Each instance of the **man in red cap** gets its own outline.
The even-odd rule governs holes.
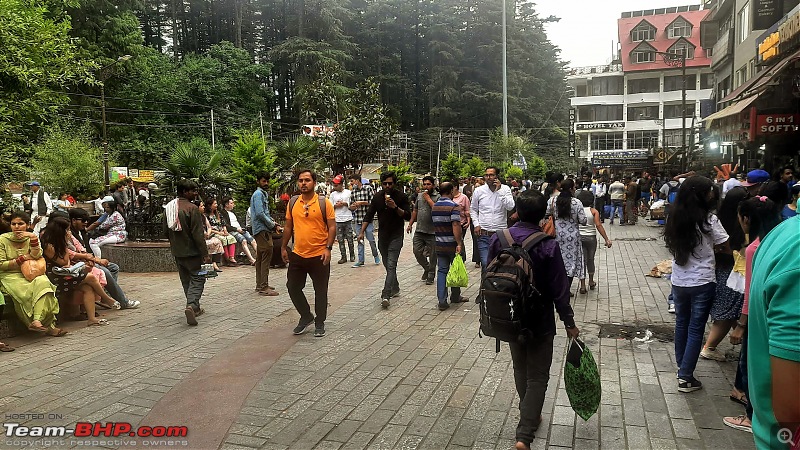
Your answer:
[[[341,257],[337,264],[343,264],[347,262],[347,250],[345,246],[345,240],[350,251],[350,262],[355,262],[355,256],[352,226],[353,214],[349,207],[351,202],[351,191],[344,188],[344,177],[341,175],[336,175],[333,179],[333,190],[330,195],[330,201],[334,205],[336,225],[336,234],[339,245]]]

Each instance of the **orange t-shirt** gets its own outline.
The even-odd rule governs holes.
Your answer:
[[[308,258],[323,255],[327,247],[328,233],[327,220],[335,220],[335,211],[332,203],[326,197],[326,218],[322,218],[318,202],[319,197],[316,193],[311,201],[306,204],[300,195],[291,212],[287,210],[286,219],[293,220],[294,253],[304,258]]]

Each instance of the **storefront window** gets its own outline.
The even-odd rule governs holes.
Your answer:
[[[656,148],[658,144],[658,136],[659,132],[656,130],[651,130],[647,131],[629,131],[628,134],[627,150],[642,149],[647,149]]]

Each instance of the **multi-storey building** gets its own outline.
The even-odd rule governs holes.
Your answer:
[[[711,11],[702,24],[701,40],[703,48],[712,49],[712,69],[715,75],[714,97],[717,111],[705,119],[705,126],[710,132],[705,151],[714,154],[726,162],[734,162],[749,168],[762,166],[770,169],[793,158],[797,160],[800,135],[793,126],[776,126],[800,120],[800,116],[794,117],[799,108],[794,80],[800,72],[794,68],[798,50],[797,27],[783,25],[800,19],[799,0],[707,0],[705,7]]]
[[[687,148],[694,145],[696,138],[693,131],[700,119],[700,102],[710,98],[714,84],[709,52],[700,46],[700,23],[708,13],[697,5],[624,12],[618,21],[619,49],[618,62],[605,66],[573,69],[566,80],[574,88],[575,94],[571,101],[576,112],[575,137],[577,151],[596,167],[609,166],[613,167],[644,168],[656,164],[678,164],[682,147],[685,143]],[[685,77],[680,66],[685,55]]]

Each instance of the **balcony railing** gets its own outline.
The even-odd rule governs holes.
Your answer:
[[[735,41],[733,36],[734,30],[730,28],[728,31],[720,34],[718,39],[713,48],[712,67],[720,63],[733,55],[733,45]]]
[[[569,69],[569,75],[579,75],[598,74],[607,73],[622,72],[622,64],[608,64],[610,65],[594,66],[578,67]]]

